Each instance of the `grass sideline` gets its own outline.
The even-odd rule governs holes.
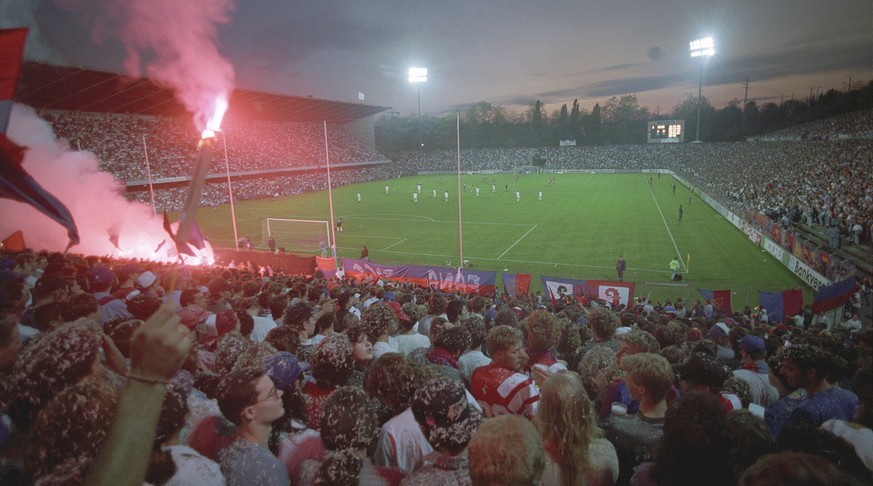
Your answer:
[[[812,291],[768,254],[751,243],[747,237],[670,176],[651,174],[545,174],[516,176],[511,174],[480,175],[462,175],[463,253],[474,269],[533,274],[532,290],[542,290],[539,276],[616,280],[615,263],[620,254],[629,262],[624,280],[636,282],[636,296],[650,293],[653,298],[700,298],[696,288],[733,290],[733,309],[759,304],[757,290],[774,291],[804,287],[804,303],[812,302]],[[458,183],[455,175],[431,175],[378,181],[333,189],[334,215],[344,219],[344,233],[337,233],[337,255],[358,258],[362,246],[367,245],[372,261],[384,264],[458,265],[459,261]],[[259,242],[263,217],[330,220],[327,190],[275,199],[237,202],[236,213],[239,233]],[[198,210],[199,225],[215,247],[234,246],[229,204]],[[679,255],[686,287],[670,287],[668,262]],[[423,187],[417,203],[413,203],[412,194],[419,182]],[[305,252],[295,248],[295,253],[315,254],[317,246]],[[684,212],[681,223],[677,215],[681,204]],[[496,191],[492,193],[491,178],[495,179]],[[477,198],[473,187],[480,186],[480,194]],[[557,178],[554,185],[547,184],[550,177]],[[449,191],[448,203],[443,192]]]

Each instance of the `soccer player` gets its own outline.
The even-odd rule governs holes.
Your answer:
[[[336,228],[337,232],[343,232],[343,220],[341,216],[337,221],[336,224]]]
[[[681,223],[684,212],[682,205],[680,205],[678,211],[678,219]]]
[[[417,185],[417,192],[420,193],[421,193],[421,185],[420,181]]]
[[[445,202],[448,202],[449,198],[449,193],[450,192],[446,191],[444,193]]]
[[[360,202],[361,202],[362,198],[360,193],[357,193],[357,201]]]
[[[437,191],[434,187],[433,192],[433,198],[437,198]]]
[[[413,202],[416,203],[418,202],[418,194],[417,192],[413,192]]]
[[[387,184],[385,187],[385,193],[386,195],[389,194],[389,187]]]
[[[520,202],[520,192],[518,191],[517,190],[515,194],[516,196],[516,201],[519,202]]]
[[[480,193],[480,187],[477,186],[475,189],[475,195],[478,197]]]
[[[543,197],[543,193],[544,192],[540,191],[538,193],[538,200],[541,201],[542,201]]]

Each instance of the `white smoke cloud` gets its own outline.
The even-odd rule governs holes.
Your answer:
[[[150,205],[127,201],[123,196],[123,185],[110,174],[99,170],[99,161],[93,153],[86,151],[73,151],[66,140],[57,139],[49,123],[38,117],[33,108],[20,104],[14,104],[7,134],[14,143],[28,148],[22,166],[42,187],[53,195],[69,209],[76,222],[81,240],[80,244],[71,250],[77,253],[120,256],[109,240],[108,229],[121,221],[120,247],[137,257],[166,261],[167,253],[154,254],[154,249],[168,236],[162,226],[162,218],[153,215]],[[0,237],[5,237],[17,230],[22,230],[28,247],[38,250],[63,251],[68,242],[65,228],[26,204],[0,198]]]

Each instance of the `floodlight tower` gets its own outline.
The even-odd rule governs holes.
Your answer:
[[[419,136],[419,148],[422,148],[422,135],[421,112],[421,99],[420,95],[421,89],[421,83],[427,82],[427,76],[428,72],[427,68],[421,67],[410,67],[408,73],[408,81],[412,84],[417,85],[418,97],[418,114]]]
[[[700,123],[702,95],[702,79],[704,67],[707,58],[715,54],[714,41],[710,36],[705,38],[694,40],[690,42],[690,53],[692,58],[697,57],[701,57],[699,76],[698,102],[697,109],[696,134],[695,141],[699,142]]]

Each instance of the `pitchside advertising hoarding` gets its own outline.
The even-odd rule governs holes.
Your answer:
[[[647,143],[684,143],[685,120],[657,120],[648,122],[647,139]]]

